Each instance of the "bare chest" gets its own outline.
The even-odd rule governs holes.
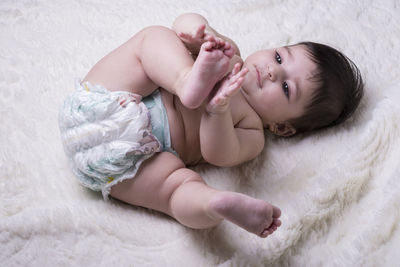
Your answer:
[[[163,90],[161,90],[162,98],[167,111],[170,129],[172,147],[179,155],[186,165],[195,165],[199,163],[204,162],[201,154],[200,141],[200,130],[201,120],[205,111],[206,103],[196,109],[189,109],[183,106],[178,97],[175,96]],[[232,122],[234,127],[256,127],[259,122],[259,118],[247,103],[243,96],[239,93],[231,98],[231,106]],[[217,129],[215,134],[218,134]]]

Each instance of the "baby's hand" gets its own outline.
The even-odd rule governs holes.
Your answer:
[[[200,50],[201,45],[206,42],[209,41],[217,43],[217,47],[221,47],[225,46],[225,41],[220,38],[217,37],[206,31],[206,26],[207,25],[203,24],[198,27],[198,28],[194,34],[190,33],[178,32],[177,34],[181,41],[184,43],[191,53],[198,54]]]
[[[211,99],[206,107],[206,111],[210,114],[219,114],[223,113],[228,110],[231,97],[237,93],[241,86],[244,80],[245,75],[249,72],[247,68],[240,69],[241,63],[236,63],[231,73],[229,74],[222,80],[217,84],[217,90],[215,94]]]
[[[120,106],[124,108],[131,102],[139,103],[141,101],[142,97],[140,95],[131,93],[130,93],[123,95],[119,95],[116,100],[119,104]]]

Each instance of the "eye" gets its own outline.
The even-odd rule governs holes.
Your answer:
[[[290,96],[290,92],[288,84],[285,82],[283,82],[282,87],[284,93],[287,98],[288,100]]]
[[[280,55],[276,50],[275,52],[275,58],[278,63],[278,64],[282,64],[282,60]]]

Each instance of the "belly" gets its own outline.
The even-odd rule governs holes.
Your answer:
[[[185,108],[180,101],[179,98],[163,90],[162,89],[161,93],[164,104],[166,108],[169,122],[171,137],[172,148],[178,153],[180,157],[186,165],[194,165],[203,161],[200,148],[200,139],[199,134],[201,117],[204,111],[204,106],[194,110]]]

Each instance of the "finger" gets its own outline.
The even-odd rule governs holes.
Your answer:
[[[231,73],[234,75],[235,75],[239,72],[241,64],[240,63],[236,63],[233,68]]]
[[[222,90],[218,92],[215,98],[219,98],[225,100],[223,101],[227,101],[234,95],[238,92],[243,81],[243,78],[240,78],[239,80],[229,85],[225,86],[225,88],[222,88]]]
[[[215,37],[215,39],[217,43],[217,47],[220,48],[224,48],[225,51],[225,46],[228,44],[222,39],[217,37],[216,39]]]
[[[189,35],[183,32],[178,32],[178,36],[181,37],[186,37]]]
[[[232,71],[227,75],[226,79],[230,80],[233,77],[239,72],[241,64],[240,63],[236,63],[232,69]]]
[[[121,105],[123,108],[126,101],[125,99],[119,102],[120,107]]]
[[[225,105],[226,103],[226,98],[221,97],[217,97],[215,100],[215,103],[220,106]]]
[[[199,26],[194,36],[196,37],[194,38],[202,38],[204,35],[204,33],[206,26],[207,25],[203,24]]]
[[[242,82],[244,79],[244,77],[240,76],[238,74],[234,76],[234,78],[233,76],[229,82],[229,87],[233,85],[237,84],[238,81]]]
[[[212,50],[215,45],[215,43],[210,41],[206,41],[208,42],[205,42],[202,46],[203,49],[208,51]]]
[[[247,68],[244,68],[240,70],[241,71],[236,74],[237,75],[240,77],[245,77],[249,71]]]
[[[240,85],[238,86],[240,86],[244,79],[244,76],[247,74],[248,70],[246,69],[239,72],[238,71],[240,64],[238,66],[234,66],[234,68],[230,74],[222,81],[220,89],[221,88],[223,91],[223,87],[226,86],[226,87],[230,86],[234,84],[240,79]],[[243,78],[241,79],[239,78]]]
[[[179,38],[185,42],[189,42],[191,38],[192,37],[188,34],[181,32],[180,32],[177,34]]]
[[[236,82],[239,78],[243,78],[243,80],[245,76],[248,72],[248,69],[247,68],[243,69],[238,72],[237,72],[238,70],[236,69],[232,70],[236,72],[237,73],[232,72],[233,75],[230,78],[229,76],[229,81],[232,83]]]
[[[206,41],[215,42],[216,42],[216,40],[214,36],[212,35],[207,35],[205,38]]]
[[[226,93],[227,97],[231,97],[235,94],[237,93],[237,92],[240,88],[244,80],[244,79],[245,78],[241,77],[231,85],[229,87],[229,91],[228,89]]]

